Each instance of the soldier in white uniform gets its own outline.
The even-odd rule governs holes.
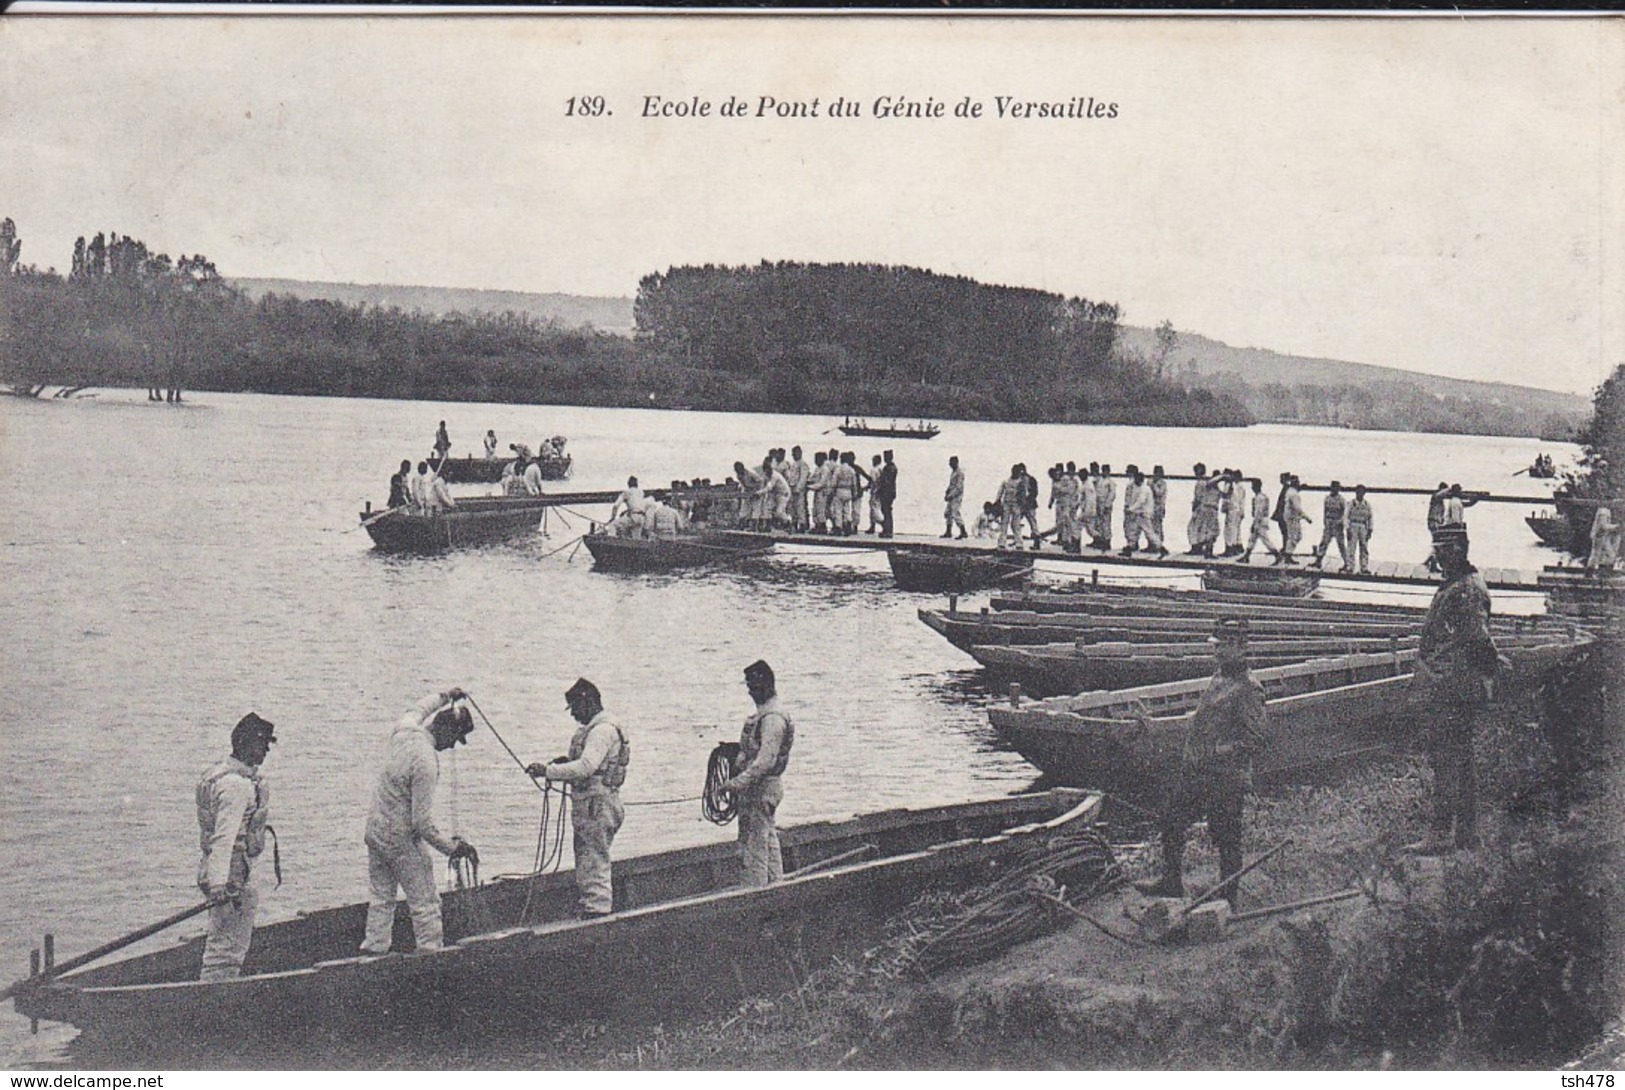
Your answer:
[[[195,788],[201,855],[196,881],[210,903],[208,932],[203,952],[200,980],[211,983],[236,978],[249,950],[259,897],[252,876],[253,864],[263,851],[269,814],[269,788],[258,772],[275,740],[272,724],[251,712],[238,722],[231,734],[232,755],[209,767]]]
[[[397,887],[404,894],[412,919],[416,949],[439,949],[444,941],[441,908],[429,852],[431,847],[452,859],[477,857],[472,845],[458,837],[445,837],[433,821],[433,799],[439,776],[438,753],[465,742],[474,725],[467,709],[456,704],[467,695],[459,688],[426,695],[398,721],[387,742],[384,762],[376,781],[366,827],[370,897],[365,937],[360,949],[363,954],[386,954],[391,946]]]
[[[531,776],[570,785],[575,875],[579,896],[579,918],[586,919],[608,915],[614,910],[610,846],[624,819],[624,808],[618,795],[630,761],[630,746],[623,729],[604,712],[600,691],[588,680],[580,677],[564,695],[571,715],[580,726],[571,739],[567,758],[546,764],[534,763],[526,768]]]
[[[782,879],[782,856],[775,823],[777,807],[783,799],[781,777],[786,770],[796,731],[792,721],[778,706],[775,675],[767,662],[759,660],[745,668],[746,687],[757,709],[745,720],[740,739],[739,771],[721,786],[736,800],[744,882],[749,886],[763,886]]]

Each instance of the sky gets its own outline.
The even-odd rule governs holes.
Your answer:
[[[0,18],[0,215],[16,220],[25,263],[67,269],[75,236],[118,230],[171,254],[204,252],[225,275],[632,296],[641,276],[677,265],[785,260],[897,264],[1117,303],[1131,325],[1160,323],[1234,344],[1588,394],[1625,355],[1625,22],[1605,19],[736,16],[104,16]],[[999,117],[1000,98],[1106,112],[1115,116]],[[945,106],[944,117],[876,116],[880,99]],[[708,116],[644,116],[649,100],[709,104]],[[763,96],[800,106],[804,116],[758,115]],[[830,116],[835,97],[858,103],[860,117]],[[731,96],[747,104],[747,116],[719,116]],[[953,116],[967,100],[982,116]]]

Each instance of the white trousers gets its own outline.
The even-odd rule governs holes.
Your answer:
[[[737,799],[738,837],[741,846],[743,879],[746,886],[764,886],[780,880],[783,874],[782,854],[775,823],[776,809],[783,796],[782,785],[777,777],[770,777],[755,789],[747,792]]]
[[[200,981],[209,983],[237,978],[250,947],[258,900],[257,890],[251,879],[243,888],[236,904],[230,902],[212,907],[208,914],[209,926],[203,952]]]
[[[388,853],[368,844],[368,867],[370,895],[365,938],[361,948],[362,953],[383,954],[390,950],[395,912],[397,887],[404,895],[412,918],[415,943],[418,950],[437,949],[443,945],[443,929],[440,899],[435,883],[432,859],[428,845],[419,842],[407,848]]]
[[[624,819],[624,809],[616,793],[594,793],[572,799],[574,870],[579,897],[579,909],[582,913],[605,914],[613,911],[612,867],[610,857],[611,844]]]

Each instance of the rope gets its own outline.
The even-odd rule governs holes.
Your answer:
[[[544,784],[529,776],[528,767],[517,755],[513,749],[508,745],[483,711],[472,698],[465,693],[464,698],[485,723],[487,727],[509,755],[522,770],[526,770],[527,779],[546,795],[547,789]]]
[[[623,807],[669,805],[703,801],[704,795],[654,800],[622,801]]]
[[[522,927],[527,921],[538,880],[550,865],[556,874],[562,863],[564,834],[568,804],[570,796],[562,786],[557,788],[559,800],[556,816],[552,809],[552,797],[556,789],[550,780],[538,784],[543,793],[543,805],[531,875],[527,883],[527,891],[517,923]],[[549,844],[550,831],[553,840]]]
[[[558,546],[542,554],[538,559],[544,559],[552,556],[566,548],[574,545],[578,545],[582,539],[580,536],[566,541]]]
[[[721,791],[721,786],[736,773],[740,749],[738,743],[724,742],[717,745],[709,756],[704,790],[701,797],[702,814],[706,820],[718,825],[727,825],[737,816],[737,805],[732,793]]]

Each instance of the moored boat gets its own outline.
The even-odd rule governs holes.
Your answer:
[[[457,501],[454,508],[431,513],[416,513],[405,508],[374,511],[370,505],[360,513],[361,522],[378,549],[385,551],[432,553],[465,546],[493,543],[532,534],[540,524],[545,506],[530,498],[494,497],[469,497]]]
[[[461,458],[453,457],[445,459],[441,469],[441,475],[448,484],[475,484],[498,483],[501,479],[504,467],[514,462],[514,457],[488,459],[481,457],[470,456]],[[573,470],[573,459],[571,455],[545,453],[541,456],[540,469],[542,479],[548,481],[561,481],[569,478]]]
[[[1108,641],[1151,643],[1183,639],[1204,639],[1212,633],[1213,619],[1201,617],[1055,614],[1029,614],[1009,611],[977,614],[922,609],[917,612],[921,621],[963,650],[978,645],[1017,646],[1080,641],[1091,644]],[[1309,619],[1260,619],[1252,622],[1252,635],[1261,638],[1381,638],[1410,635],[1418,630],[1420,621],[1381,618],[1356,620],[1327,616]]]
[[[1004,557],[898,548],[887,550],[888,559],[897,587],[905,591],[936,593],[959,593],[1016,581],[1032,572],[1032,561],[1014,556]]]
[[[1313,573],[1261,567],[1254,569],[1239,564],[1205,569],[1201,574],[1203,589],[1210,591],[1262,595],[1281,598],[1303,598],[1313,593],[1320,584],[1319,576]]]
[[[1010,705],[990,708],[990,722],[1002,741],[1058,782],[1133,795],[1154,792],[1177,767],[1185,727],[1210,679],[1205,677],[1112,692],[1090,692],[1029,703],[1014,698]],[[1265,690],[1268,719],[1267,742],[1255,759],[1255,773],[1263,781],[1289,779],[1294,772],[1325,765],[1374,748],[1417,744],[1423,725],[1415,722],[1408,705],[1417,651],[1409,649],[1386,653],[1345,655],[1252,670]],[[1497,683],[1498,700],[1514,699],[1551,669],[1592,641],[1575,632],[1499,647],[1513,669]]]
[[[598,531],[589,534],[582,539],[594,559],[595,571],[638,573],[654,573],[704,565],[731,562],[766,552],[774,546],[772,540],[756,534],[731,530],[710,529],[682,533],[675,537],[621,537]]]
[[[1015,646],[973,646],[968,652],[999,681],[1017,681],[1023,688],[1044,696],[1102,690],[1119,690],[1210,676],[1214,667],[1213,652],[1206,636],[1193,636],[1182,641],[1149,644],[1117,642]],[[1344,654],[1400,653],[1417,647],[1417,636],[1386,639],[1262,639],[1250,637],[1247,655],[1256,668],[1268,668]]]
[[[734,1003],[743,995],[794,989],[802,972],[875,941],[886,919],[925,892],[983,882],[1045,847],[1056,834],[1092,825],[1100,810],[1100,796],[1061,789],[967,804],[887,812],[781,830],[786,879],[767,887],[741,888],[737,845],[723,842],[615,861],[615,914],[578,921],[572,871],[511,877],[442,895],[447,945],[438,951],[357,957],[367,906],[356,902],[256,928],[243,978],[221,983],[199,983],[202,939],[95,967],[24,981],[15,997],[16,1010],[27,1017],[75,1024],[93,1039],[109,1038],[160,1049],[212,1037],[230,1037],[234,1047],[262,1040],[300,1041],[321,1033],[424,1032],[456,1024],[473,1012],[482,1026],[523,1025],[538,1017],[614,1017]],[[396,947],[410,946],[411,924],[404,904],[398,904],[395,925]]]
[[[1526,517],[1525,521],[1543,545],[1562,550],[1568,551],[1572,542],[1572,528],[1567,516],[1560,515],[1531,515]]]

